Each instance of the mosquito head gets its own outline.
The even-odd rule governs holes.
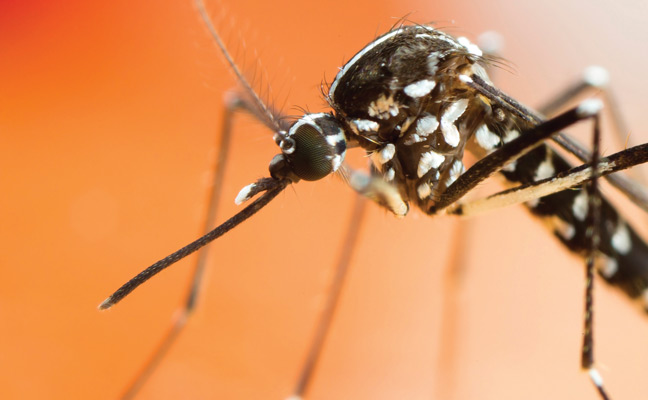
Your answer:
[[[281,149],[282,153],[274,157],[269,168],[272,177],[276,179],[289,179],[294,182],[301,180],[313,181],[318,180],[337,170],[344,159],[346,148],[346,141],[342,127],[334,116],[324,113],[306,114],[294,123],[287,132],[283,131],[276,133],[274,139]]]

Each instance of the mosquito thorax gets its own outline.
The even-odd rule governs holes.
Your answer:
[[[295,182],[299,180],[315,181],[323,178],[339,168],[344,158],[346,150],[346,141],[344,132],[339,122],[333,115],[325,113],[306,114],[294,123],[287,132],[283,131],[275,133],[275,140],[283,153],[274,157],[269,166],[271,177],[278,179],[289,179]]]

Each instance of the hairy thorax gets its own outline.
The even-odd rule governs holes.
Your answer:
[[[376,171],[397,187],[403,200],[425,208],[434,203],[465,169],[462,159],[467,145],[477,131],[481,131],[482,150],[491,150],[499,145],[509,124],[501,111],[494,112],[489,101],[466,85],[460,77],[476,74],[488,80],[479,49],[426,26],[407,26],[393,30],[379,38],[353,57],[341,70],[331,86],[328,99],[338,118],[344,124],[349,144],[361,146],[370,154]]]

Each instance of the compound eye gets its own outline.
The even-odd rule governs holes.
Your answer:
[[[333,172],[333,162],[332,162],[334,151],[327,142],[324,135],[314,126],[310,124],[305,124],[298,127],[290,137],[294,142],[294,146],[289,154],[284,153],[289,161],[293,171],[300,179],[311,181],[318,180]]]

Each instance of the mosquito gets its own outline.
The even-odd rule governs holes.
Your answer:
[[[532,214],[546,221],[555,236],[570,250],[585,257],[586,272],[585,311],[581,360],[602,400],[609,397],[593,360],[593,291],[595,271],[632,298],[648,298],[648,246],[599,192],[599,177],[603,177],[636,204],[648,212],[648,199],[642,189],[627,179],[613,173],[648,161],[648,144],[639,145],[602,158],[599,153],[601,101],[592,99],[554,117],[546,118],[524,106],[492,85],[487,69],[500,61],[483,53],[481,49],[464,37],[456,38],[428,25],[399,22],[389,31],[373,40],[344,64],[324,94],[331,112],[307,113],[293,121],[265,104],[237,66],[216,30],[201,0],[196,1],[200,14],[216,44],[243,87],[243,93],[232,99],[225,115],[219,161],[225,163],[233,113],[244,110],[269,128],[280,151],[269,163],[269,176],[245,186],[236,197],[236,203],[249,205],[213,230],[222,174],[216,172],[204,236],[146,268],[101,303],[99,309],[109,309],[154,275],[223,235],[261,210],[290,185],[303,181],[317,181],[333,174],[341,175],[351,189],[398,217],[405,217],[413,207],[430,216],[445,214],[469,217],[492,209],[523,202]],[[348,230],[333,289],[292,395],[296,399],[305,396],[328,331],[359,225],[354,225]],[[165,339],[123,398],[133,398],[176,338],[194,307],[205,264],[205,252],[201,252],[182,317],[174,324]],[[466,201],[464,197],[483,181],[498,173],[512,188],[481,199]],[[584,149],[560,131],[580,122],[592,124],[592,152]],[[345,162],[346,153],[353,148],[365,152],[371,161],[368,171],[354,169]],[[584,162],[574,168],[548,144],[550,140]],[[603,85],[602,71],[593,67],[582,87]],[[469,169],[463,164],[466,150],[478,159]],[[557,100],[562,105],[573,98],[577,90],[568,91]],[[357,203],[356,218],[361,219],[364,203]]]

